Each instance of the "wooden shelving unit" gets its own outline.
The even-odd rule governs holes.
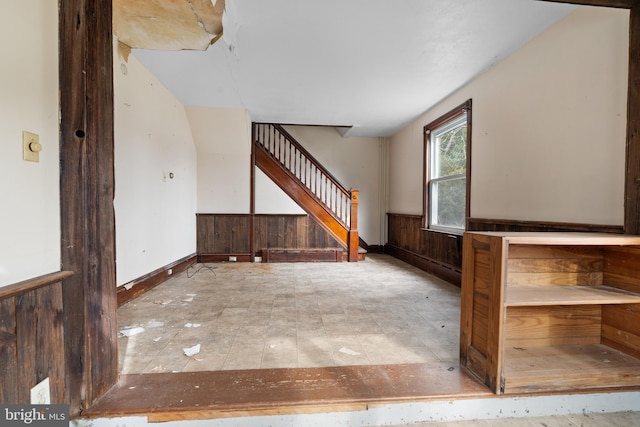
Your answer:
[[[460,360],[462,364],[496,393],[514,393],[636,386],[640,386],[640,236],[613,235],[596,233],[524,233],[466,232],[463,243],[462,299]]]

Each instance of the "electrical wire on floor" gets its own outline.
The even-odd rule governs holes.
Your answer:
[[[197,269],[193,266],[196,264],[192,264],[187,267],[186,274],[188,279],[194,276],[199,272],[204,269],[209,271],[215,276],[213,277],[217,277],[215,272],[214,270],[218,268],[214,266],[209,266],[205,264],[201,264]],[[195,270],[192,273],[191,270]]]

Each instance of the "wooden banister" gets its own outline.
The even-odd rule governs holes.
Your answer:
[[[336,185],[340,187],[343,192],[347,193],[350,191],[335,177],[310,153],[281,125],[277,124],[272,124],[273,127],[286,138],[291,144],[295,145],[297,150],[298,150],[315,165],[317,166],[319,170],[333,181]]]
[[[348,234],[348,261],[353,262],[357,261],[358,257],[359,240],[357,218],[358,218],[359,190],[357,189],[351,189],[351,211],[350,215],[351,221],[350,228]]]
[[[313,199],[320,208],[300,205],[309,213],[313,215],[347,248],[349,261],[356,261],[358,257],[358,241],[357,222],[358,190],[349,190],[342,184],[312,155],[291,135],[281,125],[268,123],[254,123],[253,136],[255,146],[285,173],[298,189],[292,189],[290,183],[280,184],[281,188],[300,203],[302,199]],[[265,167],[262,163],[263,156],[254,156],[254,160],[264,171]],[[268,175],[273,179],[277,176],[285,176],[272,170]],[[327,216],[331,217],[339,225],[333,224],[327,220]],[[304,193],[308,195],[301,198]],[[342,231],[335,229],[341,227]]]

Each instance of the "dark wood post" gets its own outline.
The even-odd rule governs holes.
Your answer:
[[[351,194],[350,215],[350,227],[348,233],[348,262],[358,262],[358,256],[359,240],[358,231],[358,207],[359,189],[351,189],[350,194]]]
[[[255,149],[255,142],[257,138],[257,125],[252,122],[251,143],[250,188],[250,243],[250,262],[255,262],[255,256],[256,252],[255,247],[255,168],[256,164]]]
[[[625,196],[625,233],[636,235],[640,234],[640,3],[636,2],[630,10],[629,62],[628,89],[627,136],[626,151]]]
[[[63,270],[73,271],[74,275],[66,279],[63,289],[67,397],[69,401],[71,414],[75,415],[90,405],[116,383],[118,362],[117,341],[115,254],[114,172],[113,42],[112,37],[112,0],[66,0],[59,2],[59,26],[60,142],[61,260]]]

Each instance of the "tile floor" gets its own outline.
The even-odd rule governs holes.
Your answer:
[[[119,365],[122,373],[141,373],[295,367],[316,367],[345,365],[415,363],[450,360],[454,366],[458,363],[459,308],[460,289],[388,255],[369,254],[363,263],[226,263],[198,264],[118,309],[119,335]],[[199,352],[187,357],[185,350],[199,346]]]
[[[394,258],[378,254],[369,254],[366,261],[355,263],[300,263],[274,264],[220,263],[194,266],[140,297],[120,307],[118,311],[120,368],[122,373],[138,373],[292,367],[314,367],[365,364],[386,364],[443,361],[458,365],[459,289]],[[640,412],[605,414],[583,414],[528,418],[412,424],[418,426],[465,426],[561,427],[640,426]],[[184,349],[200,344],[200,351],[192,356],[185,356]],[[141,331],[129,337],[126,333]]]

